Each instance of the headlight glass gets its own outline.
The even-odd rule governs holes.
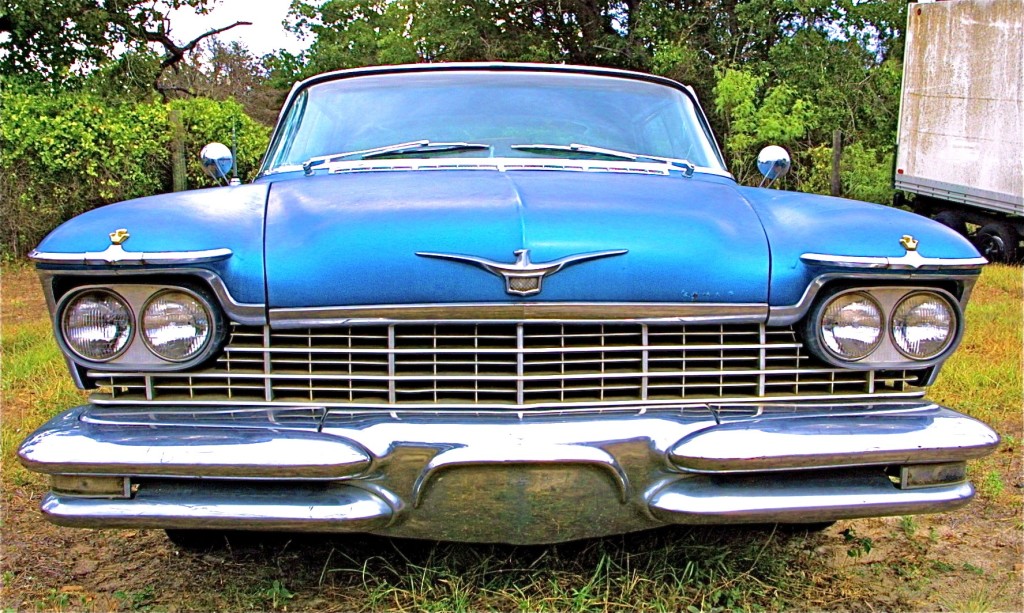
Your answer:
[[[176,362],[186,361],[196,356],[205,348],[211,337],[213,329],[212,316],[203,302],[191,294],[183,291],[172,290],[159,293],[146,303],[141,320],[142,335],[149,349],[156,355],[165,360]]]
[[[62,329],[64,341],[73,352],[84,359],[95,361],[106,361],[118,356],[126,349],[131,338],[133,327],[133,319],[131,311],[123,299],[111,292],[99,290],[90,290],[77,295],[65,306],[62,316]]]
[[[892,337],[899,351],[911,359],[926,360],[938,356],[948,347],[956,332],[956,314],[947,300],[936,294],[930,292],[914,293],[903,299],[895,308],[892,318]]]
[[[821,338],[826,349],[840,359],[850,361],[858,360],[867,356],[878,346],[883,334],[883,319],[881,309],[876,302],[867,295],[859,292],[840,295],[827,304],[821,313],[820,324]]]

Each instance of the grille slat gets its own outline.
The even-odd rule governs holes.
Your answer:
[[[593,404],[693,403],[726,400],[740,402],[761,399],[918,395],[918,371],[861,371],[833,368],[809,354],[791,328],[769,328],[756,324],[691,324],[588,321],[584,322],[458,323],[409,322],[341,328],[276,331],[235,325],[223,354],[207,366],[190,372],[89,372],[89,377],[103,389],[93,397],[96,402],[208,403],[309,404],[320,406],[452,406],[509,408]]]

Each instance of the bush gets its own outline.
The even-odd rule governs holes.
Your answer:
[[[168,105],[157,103],[110,104],[88,94],[37,95],[6,89],[0,95],[0,253],[5,259],[24,254],[49,231],[72,216],[105,204],[171,190],[171,130],[168,118],[169,107],[179,109],[184,125],[189,187],[213,185],[203,174],[195,155],[206,141],[217,140],[230,144],[234,126],[239,146],[239,173],[246,178],[254,175],[270,131],[247,117],[238,103],[196,99],[175,101]]]

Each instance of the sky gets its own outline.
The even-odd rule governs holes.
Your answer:
[[[254,55],[260,56],[282,48],[294,53],[304,50],[311,41],[303,41],[286,31],[282,23],[288,12],[290,0],[220,0],[213,4],[213,8],[208,15],[197,15],[192,9],[184,8],[170,12],[170,30],[172,39],[179,44],[185,43],[209,30],[229,25],[237,21],[250,21],[253,25],[237,27],[218,35],[219,40],[226,43],[238,41],[246,45]]]

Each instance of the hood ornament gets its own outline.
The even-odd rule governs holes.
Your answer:
[[[510,264],[489,260],[484,258],[454,254],[423,252],[416,252],[417,256],[450,260],[474,265],[505,279],[507,293],[512,295],[527,296],[540,293],[543,279],[559,271],[567,266],[589,260],[625,254],[627,250],[615,250],[577,254],[564,257],[560,259],[542,263],[535,263],[530,260],[529,249],[514,250],[516,261]]]
[[[903,235],[900,240],[900,245],[905,248],[908,252],[912,251],[916,251],[918,247],[919,241],[910,235]]]
[[[109,233],[109,237],[112,245],[121,245],[131,236],[126,228],[121,228]]]

